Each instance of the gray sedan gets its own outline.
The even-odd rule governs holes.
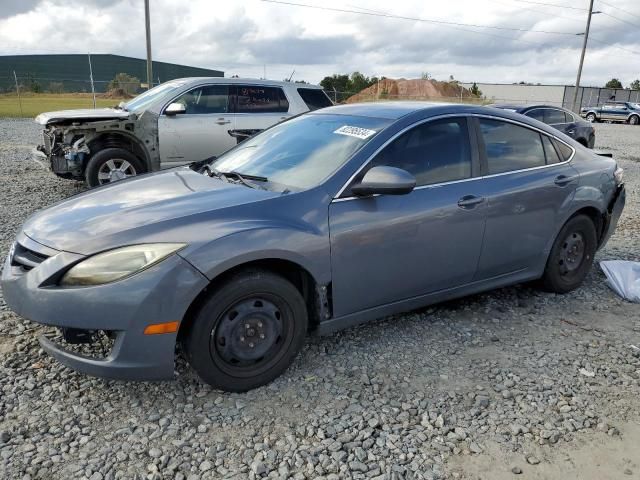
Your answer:
[[[393,102],[330,107],[276,125],[210,162],[137,177],[75,196],[31,216],[19,233],[3,268],[2,285],[5,300],[16,313],[36,322],[62,328],[62,336],[41,336],[42,347],[65,365],[89,374],[128,379],[164,379],[173,377],[175,348],[179,344],[203,381],[225,390],[242,391],[263,385],[280,375],[293,361],[309,331],[326,333],[380,317],[507,285],[534,280],[550,291],[564,293],[579,287],[591,267],[595,253],[613,233],[625,201],[622,171],[611,158],[601,157],[551,127],[513,112],[476,106]],[[81,353],[71,343],[103,344],[94,356]]]

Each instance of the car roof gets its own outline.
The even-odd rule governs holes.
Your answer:
[[[549,108],[556,109],[564,111],[569,111],[564,108],[556,105],[542,104],[528,104],[524,105],[520,104],[492,104],[487,106],[503,109],[512,110],[519,112],[527,111],[538,108]]]
[[[236,84],[245,84],[269,86],[293,86],[297,88],[323,89],[319,85],[282,81],[268,80],[252,78],[239,78],[217,77],[187,77],[183,78],[178,78],[169,81],[182,82],[186,84],[196,84],[204,82],[211,83]]]
[[[442,103],[422,101],[383,101],[381,102],[368,102],[338,105],[311,112],[313,114],[333,114],[357,116],[381,118],[395,120],[410,114],[422,111],[429,111],[434,115],[442,113],[460,113],[467,112],[478,107],[476,105],[449,103]]]

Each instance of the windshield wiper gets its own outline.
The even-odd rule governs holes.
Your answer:
[[[264,190],[268,189],[260,185],[248,182],[247,180],[251,180],[256,181],[265,182],[269,181],[267,177],[260,176],[247,174],[241,174],[235,171],[223,172],[216,169],[207,168],[210,176],[214,176],[222,179],[226,181],[230,180],[226,177],[235,177],[240,182],[246,186],[253,188],[258,188]]]

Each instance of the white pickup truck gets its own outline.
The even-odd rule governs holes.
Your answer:
[[[166,82],[114,108],[72,110],[42,113],[35,118],[36,122],[45,126],[43,144],[37,148],[46,156],[54,173],[64,178],[83,179],[92,187],[140,174],[181,165],[219,155],[249,136],[295,115],[332,105],[331,101],[320,86],[296,83],[234,78],[186,78]]]

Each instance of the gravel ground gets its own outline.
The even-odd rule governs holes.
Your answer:
[[[502,289],[375,322],[327,337],[310,339],[292,368],[272,384],[245,394],[227,394],[205,386],[180,362],[174,383],[129,383],[90,378],[67,369],[44,355],[35,338],[41,328],[10,313],[0,296],[0,478],[48,479],[89,478],[93,480],[123,478],[153,479],[262,478],[327,479],[350,478],[407,479],[476,478],[640,478],[640,351],[630,345],[640,346],[640,307],[619,299],[605,285],[603,275],[594,267],[583,287],[566,296],[543,293],[525,285]],[[80,190],[80,184],[58,179],[27,157],[39,138],[39,128],[28,120],[0,120],[0,257],[4,257],[17,230],[28,214]],[[598,124],[596,146],[613,150],[626,175],[628,202],[617,232],[597,259],[640,259],[640,217],[638,206],[640,183],[640,127]]]

